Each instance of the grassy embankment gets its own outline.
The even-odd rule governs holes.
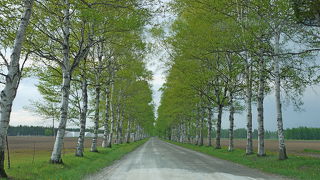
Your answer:
[[[255,168],[265,172],[270,173],[276,174],[296,179],[320,179],[320,158],[305,157],[293,155],[289,155],[289,159],[281,161],[276,158],[278,158],[277,153],[271,152],[267,152],[267,156],[263,157],[257,157],[257,155],[245,155],[245,151],[241,149],[236,149],[232,152],[228,152],[227,147],[223,147],[222,149],[217,150],[212,147],[202,146],[198,146],[191,144],[186,144],[169,141],[168,142],[174,144],[206,154],[222,159],[226,160],[247,166],[251,168]]]
[[[27,155],[22,153],[18,155],[11,159],[11,168],[6,170],[8,174],[9,178],[18,179],[61,179],[65,180],[72,179],[80,179],[84,177],[89,174],[97,172],[100,169],[112,164],[112,162],[119,159],[128,153],[132,151],[147,141],[147,139],[128,144],[115,145],[110,149],[99,148],[99,153],[89,152],[89,149],[85,149],[84,157],[74,157],[74,151],[66,153],[63,157],[63,165],[50,164],[49,161],[50,156],[50,152],[46,151],[37,151],[36,159],[32,163],[32,157],[29,152]]]

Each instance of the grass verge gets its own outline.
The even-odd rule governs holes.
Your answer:
[[[22,153],[18,155],[13,159],[11,161],[11,168],[6,170],[10,179],[21,179],[25,180],[46,179],[50,179],[77,180],[82,178],[89,174],[94,173],[103,168],[107,166],[112,164],[112,162],[119,159],[128,153],[132,151],[147,141],[147,139],[128,144],[113,145],[113,148],[99,148],[99,153],[91,152],[86,147],[84,157],[74,157],[74,151],[66,153],[62,158],[64,163],[63,165],[49,164],[50,152],[46,151],[37,151],[37,157],[34,162],[30,161],[30,157],[27,156]]]
[[[320,158],[304,157],[289,154],[289,159],[281,161],[277,159],[278,157],[277,153],[267,152],[267,156],[263,157],[257,157],[257,155],[245,155],[245,151],[241,149],[236,149],[232,152],[228,152],[226,147],[217,150],[212,147],[202,146],[198,146],[191,144],[185,144],[165,140],[168,142],[177,145],[206,154],[222,159],[244,165],[251,168],[255,168],[268,173],[276,174],[296,179],[308,179],[312,180],[315,179],[319,179],[320,175]]]
[[[304,149],[304,152],[311,153],[320,153],[320,150],[308,149]]]

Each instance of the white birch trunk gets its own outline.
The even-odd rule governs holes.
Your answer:
[[[230,93],[230,106],[229,123],[230,123],[229,128],[229,144],[228,151],[233,151],[234,149],[234,140],[233,142],[234,136],[234,116],[235,110],[233,100],[233,95],[234,94]]]
[[[195,144],[198,145],[199,145],[200,140],[198,139],[200,139],[199,130],[200,125],[199,120],[199,118],[197,118],[196,123],[196,130],[195,128],[196,136],[196,140]]]
[[[202,115],[199,117],[201,118],[200,125],[200,141],[199,146],[203,146],[203,137],[204,139],[203,135],[203,131],[204,127],[203,128],[204,124],[204,114],[205,112],[203,108],[202,110]]]
[[[131,139],[130,135],[131,137],[131,121],[129,117],[128,122],[128,123],[127,127],[128,125],[127,129],[126,142],[126,143],[130,143],[130,137]]]
[[[63,76],[63,80],[62,95],[62,99],[60,115],[60,121],[58,129],[57,134],[55,141],[54,146],[52,153],[50,162],[59,164],[63,163],[62,160],[61,154],[63,146],[63,141],[65,133],[65,130],[68,118],[68,107],[69,101],[70,87],[71,77],[70,73],[65,70],[64,69]]]
[[[68,0],[63,1],[65,2],[66,7],[63,11],[64,18],[63,21],[63,39],[64,37],[63,46],[63,65],[62,69],[63,73],[62,93],[62,97],[60,115],[60,121],[56,138],[50,161],[52,163],[63,163],[61,157],[61,153],[63,146],[63,141],[65,133],[65,130],[68,118],[68,109],[69,99],[70,89],[71,77],[70,56],[70,47],[69,43],[70,37],[70,14],[69,10],[70,8],[70,4]]]
[[[221,125],[222,117],[223,107],[220,103],[220,105],[218,105],[218,115],[217,122],[216,137],[216,144],[215,149],[221,149],[221,141],[220,143],[221,137]]]
[[[284,160],[288,158],[287,156],[285,143],[283,127],[282,110],[281,104],[280,81],[280,69],[279,60],[278,56],[275,56],[274,59],[274,65],[275,85],[275,95],[276,101],[277,121],[278,132],[279,144],[279,158],[280,160]],[[276,32],[275,37],[275,44],[274,51],[276,55],[278,55],[280,50],[280,33],[278,32]]]
[[[109,132],[108,141],[107,147],[111,148],[112,146],[113,133],[114,125],[114,116],[113,107],[112,103],[113,99],[114,83],[112,81],[111,86],[110,99],[109,103],[110,115],[110,128]]]
[[[260,59],[259,64],[259,85],[257,101],[258,101],[257,103],[258,119],[257,117],[258,123],[258,156],[264,156],[266,155],[264,145],[264,109],[263,104],[264,98],[265,84],[264,80],[265,74],[264,76],[265,70],[265,63],[263,59]]]
[[[107,87],[106,90],[106,98],[105,115],[104,128],[104,132],[102,144],[102,147],[106,148],[108,143],[109,127],[108,128],[109,118],[110,114],[109,113],[110,110],[109,109],[110,94],[109,87]]]
[[[212,146],[212,113],[213,115],[212,110],[212,108],[208,108],[208,136],[207,134],[208,138],[208,146]]]
[[[6,141],[7,131],[9,124],[13,101],[16,97],[17,91],[21,77],[20,67],[19,60],[20,62],[21,51],[27,27],[29,25],[29,21],[31,17],[34,0],[26,0],[24,7],[25,8],[19,25],[13,47],[9,65],[7,66],[8,70],[5,80],[5,84],[4,88],[1,92],[0,97],[0,177],[8,177],[4,169],[5,150],[6,146]]]
[[[77,144],[75,156],[82,157],[83,157],[84,145],[85,134],[87,113],[88,106],[88,102],[87,87],[88,86],[87,81],[85,76],[82,76],[82,105],[80,117],[80,131],[78,139],[78,143]]]
[[[120,118],[119,128],[118,133],[119,133],[118,138],[119,138],[118,143],[121,144],[123,143],[123,125],[124,117],[122,113],[122,116]]]
[[[120,138],[119,139],[120,135],[119,137],[120,126],[121,118],[120,106],[118,103],[117,108],[117,114],[116,129],[116,133],[115,131],[116,135],[115,142],[117,144],[119,144]],[[119,101],[118,102],[119,104]]]
[[[253,150],[252,129],[252,83],[251,72],[252,74],[251,68],[248,61],[247,63],[246,68],[246,86],[247,84],[246,91],[246,97],[247,115],[247,137],[246,154],[248,155],[253,154]]]
[[[98,134],[99,122],[100,110],[99,106],[100,108],[100,84],[98,84],[95,89],[95,113],[94,120],[95,118],[94,123],[94,137],[93,137],[90,151],[93,152],[98,152],[97,146]]]
[[[186,135],[187,133],[187,139],[188,143],[192,143],[191,134],[191,128],[190,127],[191,125],[190,120],[187,125],[186,132],[187,130]]]

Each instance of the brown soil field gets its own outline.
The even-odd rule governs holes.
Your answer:
[[[47,150],[51,151],[53,148],[54,143],[55,139],[54,137],[36,136],[9,136],[8,139],[10,151],[23,150],[34,150],[32,149],[41,150]],[[64,149],[75,149],[77,142],[77,138],[66,137],[68,138],[64,138]],[[86,138],[85,141],[85,148],[89,148],[91,146],[92,138]],[[98,143],[98,145],[101,145],[103,139],[99,138]]]
[[[306,149],[320,150],[320,141],[316,141],[298,140],[286,140],[285,142],[287,151],[290,153],[299,152],[303,152],[305,148]],[[267,151],[269,151],[273,152],[278,151],[278,140],[265,140],[265,147]],[[235,138],[234,143],[235,148],[245,149],[247,140],[245,139],[236,139]],[[228,146],[229,141],[227,140],[229,139],[222,139],[221,141],[221,145],[224,146]],[[253,141],[254,149],[257,149],[258,141],[256,140]],[[215,141],[212,141],[212,144],[215,145]]]

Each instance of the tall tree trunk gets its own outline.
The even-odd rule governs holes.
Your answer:
[[[196,143],[194,144],[199,145],[200,143],[200,132],[199,134],[200,130],[201,125],[200,127],[200,122],[199,118],[197,118],[196,123],[196,127],[195,131],[196,135]]]
[[[62,65],[63,73],[62,94],[62,98],[60,114],[60,121],[57,134],[52,153],[50,161],[52,163],[56,163],[60,164],[64,162],[62,162],[61,153],[63,146],[63,141],[65,133],[65,130],[68,118],[68,110],[69,98],[70,90],[71,76],[70,55],[70,4],[68,0],[63,1],[65,2],[66,7],[63,11],[64,18],[63,21],[63,36],[64,40],[63,45],[63,67]]]
[[[124,117],[122,112],[122,116],[120,118],[119,129],[119,133],[118,131],[119,135],[119,139],[118,143],[121,144],[123,143],[123,125]]]
[[[88,87],[87,81],[85,76],[82,76],[82,105],[80,117],[80,133],[78,138],[78,142],[77,144],[75,156],[83,157],[84,145],[85,134],[86,124],[86,118],[88,106],[87,103],[88,105],[87,85]]]
[[[111,86],[110,99],[109,103],[110,105],[109,104],[110,114],[110,127],[108,139],[108,143],[107,147],[111,148],[112,146],[113,135],[114,125],[114,116],[113,107],[112,103],[113,99],[114,83],[112,81]]]
[[[203,146],[203,136],[204,132],[203,134],[204,126],[204,113],[205,113],[204,109],[202,109],[202,113],[200,117],[201,118],[200,125],[200,134],[199,132],[200,136],[200,141],[199,146]]]
[[[191,132],[191,126],[190,128],[191,124],[190,120],[189,119],[187,126],[187,131],[186,129],[187,133],[187,139],[188,143],[192,143]]]
[[[108,125],[109,121],[109,115],[110,115],[109,113],[110,109],[109,111],[110,103],[109,105],[110,97],[110,93],[108,88],[110,87],[107,87],[106,90],[106,99],[105,114],[104,129],[104,133],[103,138],[102,147],[106,148],[108,143],[107,143],[108,141],[109,129]]]
[[[276,100],[277,120],[278,133],[279,143],[279,158],[280,160],[284,160],[288,158],[287,156],[285,143],[284,140],[283,122],[282,115],[281,99],[280,86],[280,69],[279,60],[278,56],[276,56],[274,58],[274,65],[275,85],[275,96]],[[280,54],[279,53],[280,43],[280,34],[278,31],[275,36],[275,44],[274,51],[276,55]]]
[[[63,141],[65,133],[66,126],[68,118],[68,109],[69,99],[70,89],[71,77],[70,73],[64,70],[63,74],[63,78],[62,97],[62,102],[60,114],[60,121],[58,129],[57,134],[54,145],[53,151],[51,157],[51,161],[49,162],[54,163],[60,164],[64,162],[62,162],[61,153],[63,146]]]
[[[128,122],[127,132],[126,139],[126,143],[130,143],[130,140],[131,136],[130,138],[131,134],[131,121],[129,117]]]
[[[253,144],[252,125],[252,82],[251,73],[252,73],[250,64],[247,61],[246,70],[246,83],[247,87],[246,88],[246,97],[247,115],[247,137],[246,154],[248,155],[253,154]]]
[[[100,88],[100,84],[98,84],[95,89],[96,96],[95,99],[95,113],[94,120],[95,118],[94,123],[94,136],[92,140],[91,149],[90,151],[93,152],[98,152],[97,146],[98,134],[99,122],[100,110],[99,112],[100,108],[100,93],[101,89]]]
[[[219,104],[218,107],[218,116],[217,123],[216,138],[216,145],[215,149],[221,149],[221,141],[220,143],[221,135],[221,123],[222,119],[223,105]]]
[[[120,105],[118,103],[117,108],[117,114],[116,129],[116,136],[115,141],[116,139],[116,144],[119,144],[120,142],[120,136],[119,132],[120,130],[121,116]]]
[[[234,116],[235,110],[233,100],[233,95],[234,94],[230,93],[230,109],[229,120],[230,124],[229,129],[229,144],[228,151],[233,151],[234,147],[234,140],[233,142],[234,136]]]
[[[131,141],[135,142],[136,140],[136,131],[137,129],[136,124],[133,120],[133,126],[132,124],[133,130],[133,137],[132,135],[133,140]],[[170,137],[170,133],[169,135],[168,131],[166,131],[166,135],[167,135],[169,140],[171,140]]]
[[[208,108],[208,136],[207,134],[208,138],[208,146],[212,146],[212,141],[211,143],[212,139],[212,113],[213,115],[212,110],[212,108]]]
[[[7,131],[9,124],[13,101],[16,97],[17,91],[21,77],[20,66],[19,62],[21,54],[21,51],[27,27],[29,25],[29,21],[31,17],[33,5],[34,0],[26,0],[24,7],[24,12],[21,19],[14,43],[11,56],[10,58],[10,62],[7,66],[8,71],[5,80],[5,84],[4,88],[1,92],[0,97],[0,177],[8,177],[4,169],[5,154],[6,142]]]
[[[259,64],[259,85],[257,101],[258,121],[258,156],[265,156],[264,139],[264,107],[263,107],[265,83],[264,80],[265,67],[265,63],[263,59],[260,59]]]

